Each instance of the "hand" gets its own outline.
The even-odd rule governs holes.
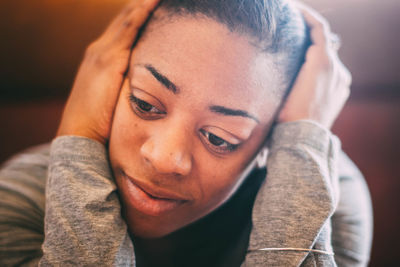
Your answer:
[[[137,33],[157,4],[159,0],[134,0],[119,14],[100,37],[88,47],[78,72],[71,92],[64,110],[62,119],[56,136],[67,135],[75,135],[87,137],[98,141],[104,144],[107,142],[110,133],[113,114],[125,73],[127,69],[132,46],[137,36]]]
[[[286,122],[304,119],[312,120],[324,126],[329,129],[340,112],[350,93],[351,74],[338,58],[337,49],[332,46],[331,37],[333,35],[330,31],[329,26],[325,19],[312,10],[304,6],[299,4],[301,11],[310,30],[312,44],[306,53],[305,62],[302,67],[294,84],[291,92],[278,117],[278,122]]]

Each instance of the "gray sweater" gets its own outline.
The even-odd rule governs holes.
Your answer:
[[[0,172],[0,266],[24,265],[29,266],[62,266],[66,265],[91,266],[135,266],[134,248],[120,211],[120,204],[108,161],[108,152],[102,144],[87,138],[74,136],[64,136],[54,139],[51,146],[47,144],[26,151],[6,162]],[[267,179],[258,192],[252,215],[253,227],[244,266],[367,266],[372,238],[372,214],[369,193],[362,175],[351,161],[340,149],[340,141],[327,130],[308,120],[280,124],[274,129],[267,161],[268,172]]]

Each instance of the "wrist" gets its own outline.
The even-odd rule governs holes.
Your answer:
[[[322,153],[326,153],[328,150],[330,141],[332,134],[329,129],[328,129],[314,120],[295,120],[297,121],[281,122],[274,127],[271,138],[271,150],[281,147],[291,147],[301,145],[306,145],[307,147],[311,147],[321,152]]]
[[[62,125],[61,124],[57,132],[56,137],[67,136],[76,136],[88,138],[98,142],[103,145],[105,145],[107,141],[103,136],[94,131],[89,127],[66,127]]]

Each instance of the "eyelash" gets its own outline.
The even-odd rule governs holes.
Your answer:
[[[206,138],[207,145],[208,145],[212,146],[214,150],[218,150],[216,152],[223,154],[223,153],[227,153],[232,152],[238,148],[240,144],[232,144],[217,136],[209,132],[202,129],[200,131],[202,135]],[[214,139],[214,141],[221,142],[221,144],[213,144],[211,140]]]
[[[158,119],[160,115],[164,115],[167,113],[163,111],[161,111],[154,106],[145,101],[142,100],[136,97],[131,93],[130,92],[129,97],[130,102],[134,105],[134,110],[136,114],[140,117],[144,119],[151,120]],[[145,106],[150,109],[146,110]]]
[[[140,99],[136,97],[130,92],[129,97],[130,102],[134,105],[134,110],[137,115],[141,118],[147,120],[154,120],[160,118],[160,115],[164,115],[167,113],[157,109],[157,108],[147,102]],[[234,144],[230,143],[216,135],[203,129],[199,131],[204,138],[206,145],[211,147],[212,150],[220,154],[224,154],[227,153],[232,152],[238,148],[240,144]],[[219,144],[215,144],[216,141]],[[148,108],[151,110],[146,110]],[[157,111],[152,111],[154,109]]]

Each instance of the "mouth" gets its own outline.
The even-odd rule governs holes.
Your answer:
[[[152,216],[159,216],[175,209],[189,201],[188,199],[173,192],[164,189],[149,185],[146,183],[133,178],[123,173],[125,186],[127,189],[127,197],[130,204],[137,210],[145,214]]]

